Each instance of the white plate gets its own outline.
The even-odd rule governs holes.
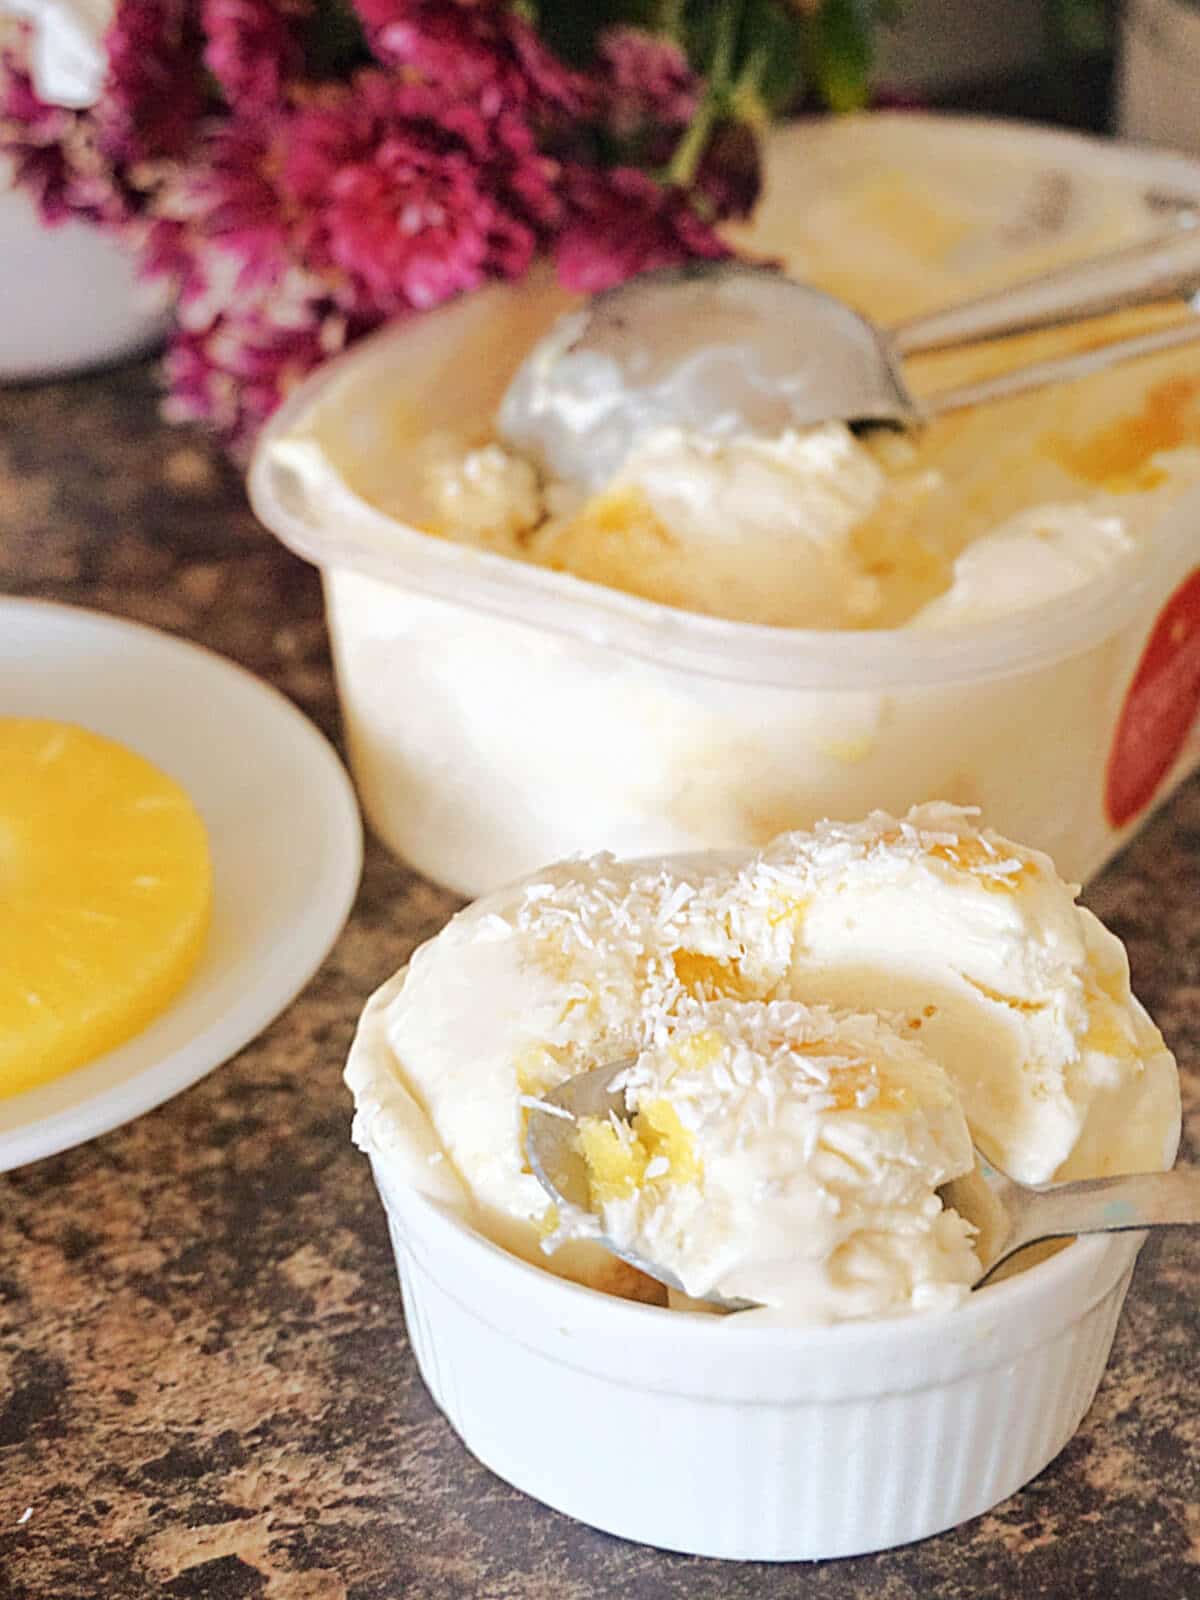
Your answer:
[[[318,968],[349,914],[361,869],[361,824],[351,785],[337,757],[316,728],[283,696],[226,659],[152,629],[99,614],[37,601],[0,599],[0,712],[74,721],[137,750],[187,788],[208,829],[214,872],[213,921],[205,952],[190,982],[169,1010],[127,1043],[54,1082],[0,1101],[0,1172],[57,1152],[121,1125],[188,1087],[239,1050],[284,1009]]]

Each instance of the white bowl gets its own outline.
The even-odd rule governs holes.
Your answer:
[[[135,355],[163,339],[167,324],[164,291],[139,281],[135,259],[123,246],[97,228],[74,220],[50,228],[41,222],[28,195],[8,187],[8,175],[0,165],[0,297],[5,311],[0,321],[0,381],[36,379],[69,373]]]
[[[1043,606],[961,632],[821,632],[764,627],[700,616],[416,531],[417,508],[405,510],[405,441],[491,415],[519,358],[567,298],[543,277],[519,288],[495,287],[366,341],[300,388],[263,434],[249,477],[256,512],[291,547],[320,565],[351,760],[366,812],[385,841],[426,875],[473,896],[574,852],[605,848],[630,856],[758,844],[791,827],[939,798],[981,806],[989,824],[1051,854],[1067,878],[1087,880],[1199,761],[1193,673],[1160,674],[1125,716],[1140,659],[1171,594],[1195,572],[1200,494],[1183,496],[1137,565]],[[1200,167],[1179,158],[1013,125],[896,115],[786,131],[774,144],[772,183],[747,239],[761,250],[786,256],[798,225],[787,185],[817,151],[835,186],[840,161],[921,174],[921,183],[955,182],[972,217],[937,269],[910,261],[888,292],[909,297],[872,310],[902,316],[922,295],[934,302],[1045,266],[1054,251],[1084,255],[1160,225],[1165,208],[1200,203]],[[1164,760],[1134,804],[1111,805],[1116,750],[1142,761],[1157,739]],[[1015,470],[1034,470],[1034,441]],[[1054,426],[1066,401],[1047,401]],[[1200,583],[1187,604],[1200,611]]]
[[[773,1328],[620,1301],[543,1272],[487,1241],[449,1208],[404,1186],[393,1186],[377,1161],[374,1175],[388,1215],[411,1345],[432,1396],[468,1449],[500,1477],[559,1511],[630,1540],[697,1555],[736,1559],[807,1560],[867,1553],[932,1535],[984,1512],[1034,1477],[1068,1442],[1092,1402],[1106,1364],[1142,1233],[1091,1237],[974,1296],[952,1312],[814,1328]]]

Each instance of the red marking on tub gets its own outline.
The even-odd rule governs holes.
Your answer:
[[[1181,754],[1200,708],[1200,572],[1197,568],[1173,593],[1156,620],[1128,691],[1108,759],[1105,790],[1105,812],[1112,827],[1121,828],[1147,806]]]

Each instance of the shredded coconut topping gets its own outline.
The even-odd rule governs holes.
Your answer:
[[[1150,1143],[1172,1107],[1173,1062],[1130,996],[1120,945],[1081,910],[1047,859],[988,832],[971,811],[931,803],[899,819],[884,814],[783,836],[758,853],[646,863],[600,855],[556,866],[464,913],[417,955],[387,1011],[387,1044],[412,1093],[405,1102],[376,1077],[355,1082],[360,1140],[389,1153],[401,1142],[386,1119],[428,1113],[421,1171],[432,1137],[446,1147],[443,1189],[460,1181],[483,1211],[531,1228],[533,1254],[574,1241],[625,1240],[635,1255],[667,1265],[690,1290],[790,1305],[802,1321],[916,1306],[934,1289],[970,1282],[969,1232],[940,1206],[938,1186],[971,1163],[970,1125],[998,1163],[1030,1183],[1069,1175],[1073,1150],[1102,1148],[1095,1120]],[[539,1097],[577,1073],[626,1062],[621,1081],[631,1115],[578,1126],[596,1186],[592,1212],[553,1215],[522,1150],[529,1114],[570,1115]],[[1137,1146],[1141,1171],[1160,1158]]]

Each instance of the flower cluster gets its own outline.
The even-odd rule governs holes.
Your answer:
[[[168,276],[177,290],[178,315],[166,358],[169,415],[207,421],[241,451],[292,384],[325,356],[390,318],[417,313],[490,280],[517,280],[537,255],[550,256],[566,285],[592,292],[649,267],[726,253],[715,225],[752,204],[758,187],[753,119],[732,114],[755,88],[717,41],[708,75],[695,71],[681,38],[622,24],[600,31],[572,65],[510,0],[356,0],[225,0],[115,0],[100,47],[103,89],[93,105],[50,104],[35,86],[38,53],[29,32],[5,60],[0,79],[0,145],[49,224],[74,215],[122,232],[150,276]],[[23,0],[36,22],[39,0]]]

